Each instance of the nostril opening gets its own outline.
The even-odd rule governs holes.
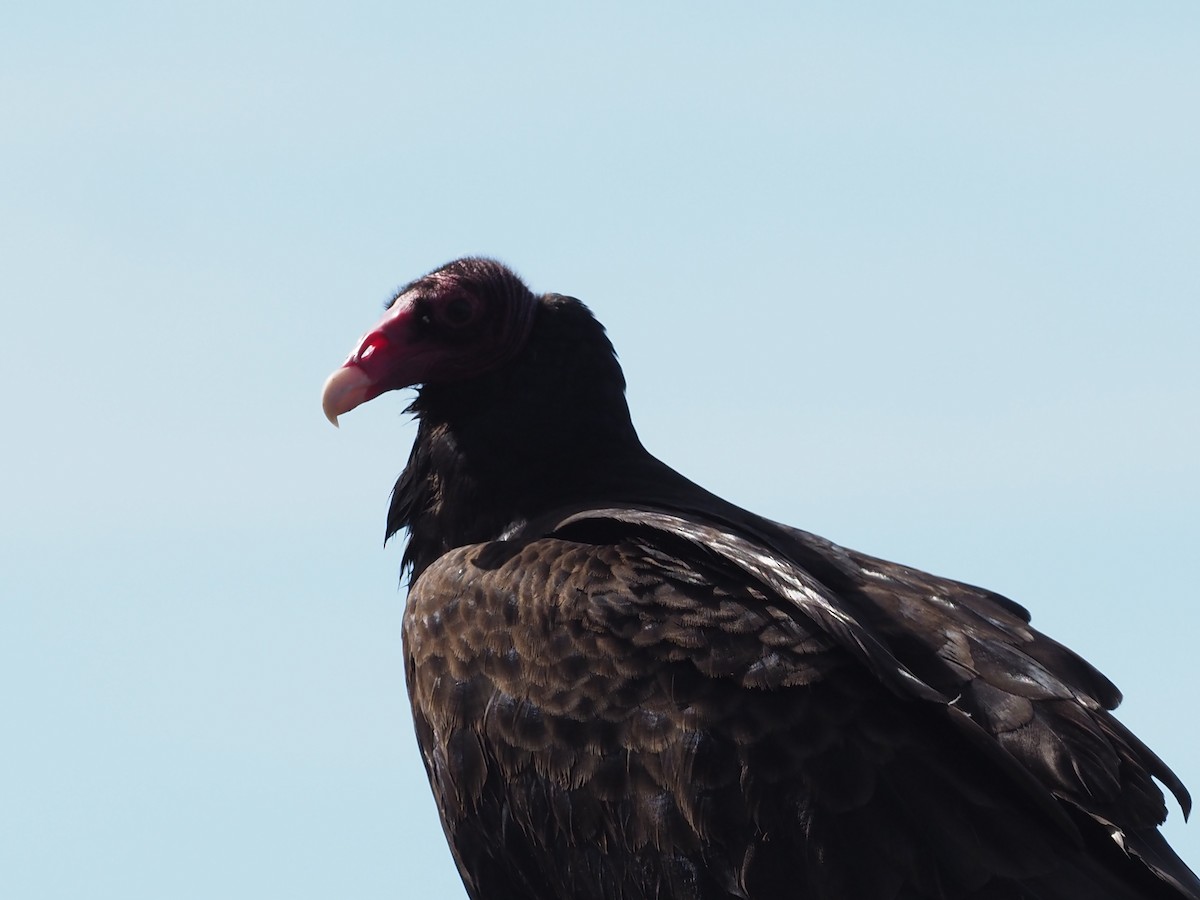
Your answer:
[[[355,356],[356,361],[366,361],[378,351],[386,349],[388,342],[386,338],[380,332],[373,332],[363,339]]]

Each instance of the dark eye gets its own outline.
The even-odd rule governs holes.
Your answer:
[[[475,299],[461,294],[450,298],[441,308],[441,318],[446,325],[457,328],[468,324],[475,318],[479,304]]]

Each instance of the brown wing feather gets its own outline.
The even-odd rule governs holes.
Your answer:
[[[1017,884],[1037,887],[1027,896],[1110,898],[1154,896],[1136,891],[1137,872],[1113,871],[1081,850],[1077,835],[1044,813],[941,707],[926,700],[901,701],[830,633],[726,561],[635,534],[599,544],[553,537],[492,543],[453,551],[431,566],[413,586],[405,621],[411,696],[427,767],[458,864],[472,896],[540,898],[853,898],[1017,896]]]
[[[901,661],[913,668],[928,683],[951,697],[1056,794],[1092,813],[1131,831],[1155,826],[1164,820],[1167,810],[1153,777],[1168,785],[1187,815],[1192,803],[1188,792],[1171,770],[1107,712],[1120,704],[1121,692],[1086,660],[1030,626],[1028,614],[1016,604],[993,592],[856,553],[804,532],[787,529],[797,541],[836,563],[867,599],[871,622]]]

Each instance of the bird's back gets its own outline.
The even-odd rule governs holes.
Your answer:
[[[960,707],[897,694],[838,636],[728,560],[662,531],[596,514],[547,535],[527,535],[451,551],[413,585],[405,621],[409,684],[420,742],[454,855],[474,898],[733,898],[914,898],[1027,897],[1103,900],[1180,896],[1123,851],[1081,810],[1058,802]],[[975,599],[973,628],[1029,630],[1012,609]],[[808,548],[836,567],[838,549],[813,538]]]

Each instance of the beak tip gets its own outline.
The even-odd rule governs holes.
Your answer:
[[[339,417],[364,402],[368,397],[368,391],[371,386],[370,379],[356,366],[346,365],[334,372],[325,383],[322,392],[322,409],[326,417],[334,427],[339,427]]]

